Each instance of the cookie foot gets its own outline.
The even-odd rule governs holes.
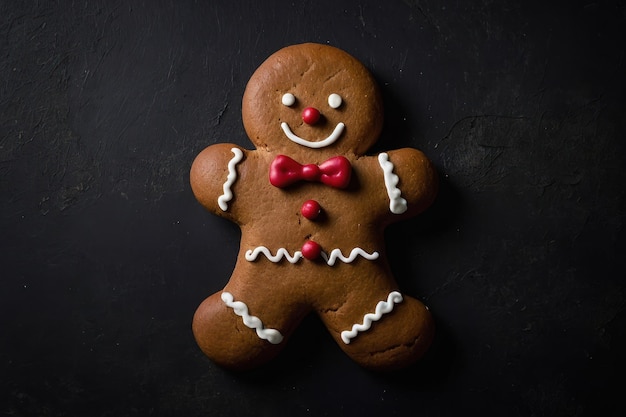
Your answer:
[[[273,359],[282,349],[285,343],[284,337],[278,330],[264,327],[261,320],[257,317],[250,315],[244,303],[235,300],[231,293],[221,292],[208,297],[198,308],[194,316],[192,328],[195,339],[202,351],[217,364],[225,368],[236,370],[245,370],[257,367]]]
[[[411,297],[403,296],[402,301],[394,305],[394,309],[386,314],[381,314],[379,320],[373,321],[370,328],[357,334],[346,344],[340,334],[346,332],[331,331],[338,344],[352,359],[364,368],[380,371],[389,371],[403,368],[412,364],[421,358],[429,348],[434,336],[434,323],[431,315],[427,308],[419,301]],[[385,307],[379,303],[379,306]]]

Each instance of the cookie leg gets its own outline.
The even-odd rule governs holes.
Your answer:
[[[434,325],[432,317],[427,308],[416,299],[394,291],[388,294],[381,294],[380,299],[369,301],[370,307],[364,310],[359,304],[360,313],[354,310],[348,312],[346,307],[335,311],[331,310],[321,315],[338,344],[351,358],[365,368],[376,370],[392,370],[406,367],[421,358],[430,345],[434,335]]]
[[[263,323],[266,318],[254,316],[247,305],[242,300],[238,300],[229,292],[223,291],[212,295],[199,306],[194,316],[192,328],[196,341],[203,352],[216,363],[226,368],[241,370],[254,368],[274,358],[282,349],[286,341],[287,335],[282,333],[279,329],[270,327],[270,323]]]

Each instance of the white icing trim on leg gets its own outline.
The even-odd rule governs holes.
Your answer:
[[[233,158],[229,161],[228,166],[228,174],[226,182],[223,185],[223,194],[218,197],[218,204],[222,211],[228,211],[228,203],[233,197],[231,190],[232,184],[236,181],[237,177],[236,166],[243,158],[243,154],[241,150],[233,147],[231,150],[234,154]]]
[[[384,175],[384,180],[387,192],[390,202],[389,209],[394,214],[402,214],[408,209],[407,202],[404,198],[401,197],[401,191],[397,186],[400,178],[393,172],[394,168],[393,162],[389,161],[389,157],[387,153],[380,153],[378,157],[379,164],[383,171]]]
[[[384,314],[390,313],[393,309],[394,305],[403,301],[402,295],[398,291],[393,291],[388,296],[386,301],[379,301],[376,306],[375,313],[369,313],[364,316],[363,324],[353,324],[351,331],[344,331],[340,334],[342,339],[345,344],[350,344],[351,339],[355,338],[359,332],[361,332],[369,330],[373,322],[381,319]]]
[[[282,334],[277,329],[265,328],[261,320],[257,317],[249,314],[247,305],[240,301],[234,301],[234,298],[232,294],[224,291],[221,295],[222,301],[229,307],[233,309],[235,314],[243,318],[243,322],[248,328],[256,330],[258,337],[273,344],[278,344],[282,342],[283,338]]]

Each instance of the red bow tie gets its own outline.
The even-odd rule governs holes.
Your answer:
[[[348,186],[351,176],[351,165],[347,158],[340,156],[333,157],[319,165],[313,164],[302,165],[286,155],[278,155],[271,164],[269,176],[271,184],[279,188],[283,188],[291,184],[301,180],[310,181],[318,181],[324,184],[337,188],[344,188]]]

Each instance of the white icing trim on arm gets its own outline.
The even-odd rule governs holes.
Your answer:
[[[407,202],[404,198],[401,197],[401,192],[397,185],[399,181],[399,177],[393,172],[394,168],[393,162],[389,161],[389,157],[387,153],[382,153],[378,155],[379,164],[384,173],[384,180],[390,203],[389,207],[391,212],[395,214],[402,214],[408,209]]]
[[[336,249],[332,250],[330,256],[328,256],[323,251],[321,255],[329,266],[333,266],[338,259],[345,263],[351,263],[360,255],[369,260],[376,260],[379,256],[379,252],[374,252],[369,254],[359,247],[355,247],[350,254],[348,258],[344,256],[340,249]]]
[[[397,304],[403,301],[402,295],[398,291],[393,291],[388,296],[386,301],[379,301],[375,308],[375,313],[369,313],[365,315],[362,324],[354,324],[351,330],[341,332],[341,338],[345,344],[350,344],[351,340],[357,336],[359,332],[361,332],[369,330],[373,322],[381,319],[384,314],[390,313],[393,309],[395,304]]]
[[[228,210],[228,203],[233,197],[231,190],[232,184],[236,181],[237,177],[236,166],[243,158],[243,154],[241,150],[237,148],[232,148],[231,150],[234,154],[233,158],[229,161],[228,166],[228,171],[229,171],[226,182],[223,185],[223,194],[218,197],[218,204],[220,208],[224,211]]]
[[[283,335],[278,330],[270,328],[265,328],[262,322],[258,317],[250,315],[246,304],[240,301],[234,301],[234,298],[232,294],[224,291],[221,295],[221,299],[228,307],[232,308],[236,315],[242,317],[244,323],[248,328],[256,330],[258,337],[273,344],[279,344],[283,339]]]

